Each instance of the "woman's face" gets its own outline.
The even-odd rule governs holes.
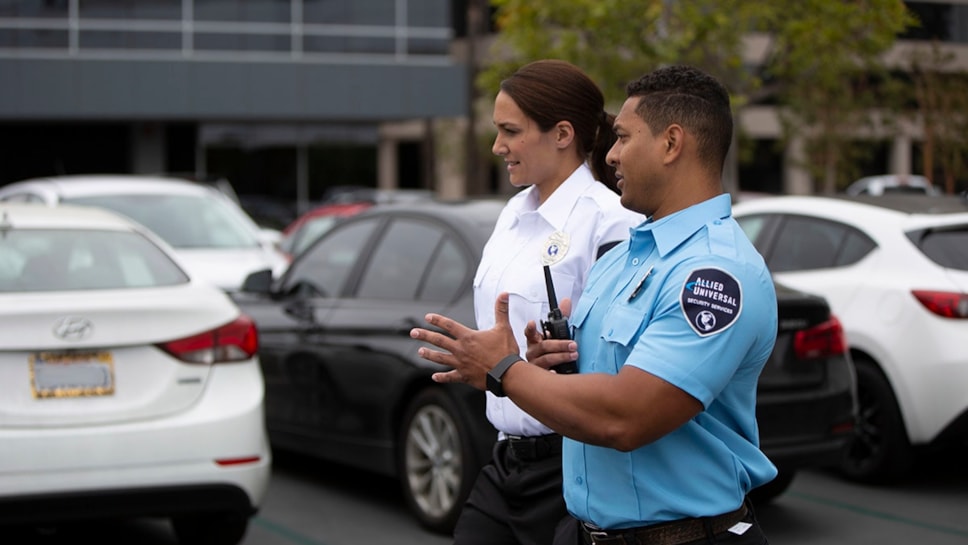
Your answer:
[[[543,133],[535,121],[526,116],[510,96],[502,91],[496,96],[492,120],[498,132],[491,150],[494,154],[504,159],[511,184],[517,187],[532,185],[539,186],[546,182],[557,183],[559,158],[554,129]]]

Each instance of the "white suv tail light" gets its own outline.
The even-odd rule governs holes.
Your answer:
[[[947,318],[963,319],[968,318],[968,295],[962,293],[925,290],[912,290],[912,293],[923,306],[936,315]]]

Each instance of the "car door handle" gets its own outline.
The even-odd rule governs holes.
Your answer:
[[[407,317],[400,320],[397,332],[409,336],[410,332],[413,328],[422,327],[428,327],[428,325],[420,321],[413,317]]]
[[[449,336],[451,335],[443,329],[429,324],[422,320],[418,320],[412,317],[401,320],[400,332],[408,336],[413,328],[419,328]]]
[[[299,301],[284,307],[285,313],[293,317],[302,321],[314,322],[314,314],[311,306],[303,302]]]

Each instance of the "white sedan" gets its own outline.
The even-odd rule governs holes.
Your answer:
[[[238,544],[267,489],[271,459],[264,422],[264,384],[257,355],[258,333],[253,323],[220,288],[189,278],[166,243],[142,226],[106,210],[66,205],[57,207],[0,203],[0,504],[0,523],[51,525],[81,518],[160,516],[169,518],[182,544]]]
[[[269,269],[279,276],[288,265],[289,257],[276,246],[279,235],[260,228],[233,200],[213,187],[176,178],[141,175],[101,174],[60,176],[24,180],[0,187],[0,202],[36,202],[53,206],[66,203],[103,207],[125,215],[149,228],[171,245],[192,276],[209,281],[227,291],[239,290],[245,277],[252,272]]]
[[[964,346],[968,335],[968,201],[959,197],[930,197],[914,195],[875,196],[786,196],[754,199],[734,205],[733,214],[764,257],[778,282],[825,297],[843,324],[857,372],[861,422],[857,425],[858,434],[840,467],[847,476],[862,481],[883,481],[902,475],[910,466],[915,446],[968,440],[968,353]]]

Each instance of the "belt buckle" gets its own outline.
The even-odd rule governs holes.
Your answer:
[[[612,543],[625,543],[623,536],[610,535],[607,531],[595,528],[583,523],[581,528],[591,541],[591,545],[596,545]]]
[[[515,436],[508,435],[510,449],[514,452],[517,457],[523,460],[529,460],[537,457],[535,439],[529,437]]]

